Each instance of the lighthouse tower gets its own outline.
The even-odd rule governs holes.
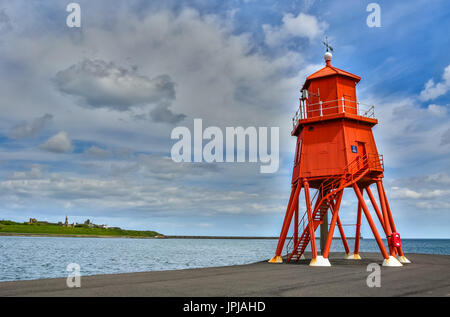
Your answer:
[[[269,262],[274,263],[281,263],[285,254],[288,261],[304,259],[304,253],[307,246],[311,244],[312,258],[310,266],[330,266],[329,253],[335,229],[337,225],[346,253],[346,259],[360,260],[359,249],[361,220],[364,215],[372,231],[384,259],[383,266],[400,266],[409,262],[402,252],[400,236],[396,231],[393,217],[382,181],[384,168],[383,156],[378,153],[372,130],[378,122],[374,113],[374,106],[362,104],[357,100],[356,87],[361,78],[331,65],[332,54],[328,50],[328,44],[324,57],[326,66],[308,77],[302,87],[299,108],[293,120],[292,136],[297,137],[297,141],[292,178],[292,189],[275,255]],[[350,251],[339,216],[339,212],[344,189],[348,189],[354,192],[358,202],[354,251]],[[366,192],[384,232],[379,233],[363,196]],[[322,254],[318,255],[315,233],[320,224],[322,228]],[[303,188],[307,209],[304,215],[299,215],[299,196]],[[372,184],[377,188],[378,203],[370,188]],[[388,250],[384,245],[380,233],[387,238]],[[293,236],[286,242],[292,224]],[[331,219],[328,229],[328,212]],[[286,244],[286,254],[282,252]]]

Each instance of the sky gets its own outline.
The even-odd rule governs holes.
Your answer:
[[[448,1],[378,1],[381,11],[381,27],[369,27],[366,22],[368,1],[267,1],[263,0],[205,1],[201,0],[181,1],[78,1],[81,8],[81,28],[69,28],[66,24],[68,1],[0,0],[0,219],[27,221],[30,217],[56,222],[68,216],[70,222],[83,222],[89,218],[95,223],[131,229],[153,230],[170,235],[214,235],[275,236],[279,234],[290,192],[290,184],[296,139],[291,136],[292,118],[298,106],[299,90],[307,76],[324,66],[322,41],[326,36],[334,48],[332,65],[363,77],[357,88],[358,100],[374,105],[379,124],[373,129],[379,153],[385,155],[385,186],[398,231],[405,238],[450,238],[450,41],[447,32],[450,28],[450,9]],[[280,169],[274,174],[261,174],[257,163],[177,163],[171,160],[171,131],[178,126],[192,127],[194,118],[202,118],[204,127],[280,127]],[[343,223],[354,225],[357,207],[354,194],[349,191],[344,195],[340,215]],[[362,236],[372,238],[368,223],[363,221]],[[354,236],[354,227],[346,226],[346,235]]]

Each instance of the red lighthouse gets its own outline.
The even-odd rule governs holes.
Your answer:
[[[282,263],[282,253],[291,224],[293,224],[293,235],[286,244],[286,261],[303,259],[306,246],[311,243],[312,258],[310,266],[329,266],[329,253],[335,227],[338,227],[345,250],[347,259],[361,259],[359,252],[360,228],[363,213],[373,233],[384,259],[383,266],[402,266],[402,263],[409,263],[402,251],[399,235],[396,231],[394,221],[382,182],[384,169],[383,156],[378,153],[375,141],[371,130],[378,122],[374,114],[374,107],[359,103],[356,96],[356,86],[361,78],[331,65],[331,55],[327,48],[325,56],[326,66],[308,77],[303,85],[299,108],[293,120],[292,135],[297,137],[297,141],[292,180],[292,189],[275,255],[269,262]],[[346,188],[352,189],[358,200],[354,251],[350,251],[339,216],[339,211],[343,193]],[[322,255],[318,255],[314,231],[321,225],[328,229],[328,211],[331,217],[328,235],[324,235]],[[386,249],[363,196],[364,191],[367,193],[379,222],[389,245]],[[304,215],[299,215],[299,195],[303,188],[306,202],[306,211]],[[373,183],[376,187],[379,200],[378,204],[370,188]],[[311,188],[315,189],[314,195],[309,194]]]

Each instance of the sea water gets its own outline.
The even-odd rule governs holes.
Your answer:
[[[247,264],[272,258],[277,243],[276,239],[163,239],[95,238],[39,237],[0,236],[0,281],[7,281],[65,277],[69,274],[66,270],[68,264],[75,263],[80,265],[81,275],[90,275],[164,270],[168,270]],[[422,253],[450,255],[450,240],[412,239],[402,239],[402,245],[405,253]],[[380,252],[375,240],[362,239],[360,245],[361,252]],[[334,240],[331,251],[340,252],[344,251],[341,240]],[[349,240],[350,247],[353,247],[353,240]]]

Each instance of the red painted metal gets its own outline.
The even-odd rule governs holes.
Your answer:
[[[329,232],[325,246],[323,256],[324,258],[328,258],[329,252],[331,245],[332,240],[335,227],[337,222],[340,204],[342,199],[343,194],[342,190],[338,195],[337,202],[334,209],[332,218],[329,230]]]
[[[298,202],[294,207],[294,242],[297,243],[298,239],[298,231],[299,213],[299,207]]]
[[[309,188],[309,184],[307,180],[304,180],[305,193],[305,197],[306,201],[308,218],[309,228],[309,234],[311,242],[311,250],[313,258],[317,258],[317,251],[315,237],[315,229],[313,221],[313,217],[311,207],[310,193]]]
[[[382,183],[384,168],[383,158],[378,152],[371,128],[379,122],[374,115],[374,107],[361,105],[356,96],[356,84],[360,81],[360,77],[335,67],[327,60],[326,66],[308,77],[303,85],[299,108],[293,121],[292,135],[297,137],[297,141],[292,178],[292,189],[275,256],[280,256],[284,247],[293,216],[294,220],[293,236],[286,242],[287,260],[299,260],[310,242],[313,259],[318,255],[315,240],[315,231],[322,222],[324,215],[330,210],[333,214],[323,256],[328,258],[334,231],[337,224],[346,252],[350,252],[339,216],[339,209],[344,189],[352,187],[358,199],[358,207],[354,253],[358,254],[359,250],[362,212],[364,213],[385,260],[389,257],[364,200],[362,190],[366,190],[379,220],[386,234],[391,255],[403,254],[400,246],[393,245],[392,232],[396,232],[392,215]],[[306,212],[300,218],[298,204],[301,186],[305,189]],[[377,184],[381,208],[381,212],[369,187],[373,183]],[[310,188],[316,190],[311,198]]]
[[[375,199],[369,187],[366,187],[366,190],[368,194],[370,200],[373,206],[377,216],[386,233],[386,235],[388,235],[386,231],[384,223],[383,216],[382,216]]]
[[[381,205],[381,206],[383,213],[383,219],[384,227],[386,234],[389,248],[391,256],[395,256],[395,252],[394,248],[392,244],[392,232],[390,222],[386,205],[385,197],[381,185],[381,179],[380,179],[376,181],[377,187],[377,189],[379,194]]]
[[[280,236],[276,252],[276,255],[280,257],[282,250],[290,225],[294,208],[293,207],[296,202],[298,205],[298,199],[300,192],[301,188],[301,184],[297,184],[296,186],[292,188],[292,192],[289,205],[288,206],[286,213],[285,219]]]
[[[342,224],[338,215],[337,219],[337,223],[341,238],[341,240],[343,244],[346,254],[348,254],[350,252],[348,244],[343,228]]]
[[[373,221],[369,211],[360,191],[357,184],[353,183],[355,184],[352,185],[354,190],[361,205],[362,209],[365,214],[366,218],[373,233],[377,243],[384,258],[388,260],[389,256],[387,252],[379,234]]]
[[[383,183],[381,183],[381,187],[385,198],[388,214],[390,221],[391,227],[394,232],[397,232],[394,222],[394,221],[389,204],[384,187]],[[404,256],[403,250],[402,250],[401,246],[396,248],[398,253],[400,256]]]
[[[347,254],[350,252],[349,249],[348,243],[345,235],[341,221],[339,216],[337,216],[337,225],[340,233],[341,239],[342,242],[346,253]],[[334,213],[335,208],[335,204],[331,204],[331,212]]]
[[[354,254],[359,254],[359,249],[361,233],[360,227],[361,228],[362,209],[362,208],[360,203],[358,201],[357,218],[356,231],[355,235]]]

